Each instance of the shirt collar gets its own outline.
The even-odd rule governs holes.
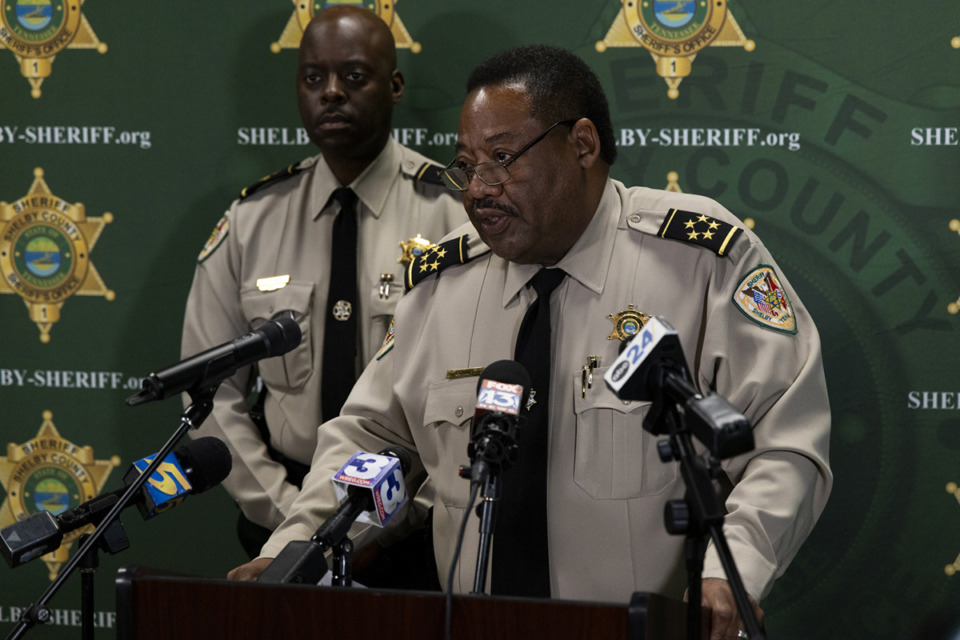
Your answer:
[[[402,154],[399,144],[391,136],[382,151],[374,160],[349,186],[356,194],[366,209],[370,211],[375,218],[379,218],[385,209],[388,196],[395,180],[399,179]],[[330,167],[321,156],[316,168],[316,181],[319,187],[315,190],[316,200],[313,209],[316,213],[314,218],[318,217],[323,209],[329,205],[332,192],[340,186]]]

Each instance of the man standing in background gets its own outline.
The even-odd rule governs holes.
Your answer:
[[[247,366],[219,387],[212,414],[194,436],[217,436],[229,445],[234,459],[233,471],[224,484],[241,509],[237,532],[246,552],[254,558],[274,528],[283,520],[297,495],[315,449],[318,425],[336,416],[359,372],[383,341],[402,290],[403,266],[424,248],[467,220],[462,204],[441,183],[438,167],[422,155],[397,143],[391,136],[392,112],[404,94],[404,78],[396,66],[396,48],[389,28],[375,13],[363,8],[340,5],[321,10],[305,28],[300,47],[297,82],[300,116],[309,137],[321,152],[244,190],[219,222],[200,255],[186,308],[182,346],[184,358],[244,334],[278,313],[292,314],[304,333],[301,345],[281,358],[266,359],[258,365],[263,387],[251,411],[248,401],[258,372]]]

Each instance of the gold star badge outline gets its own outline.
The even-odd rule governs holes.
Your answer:
[[[27,193],[12,204],[0,200],[0,269],[3,277],[0,281],[0,294],[17,293],[23,298],[31,319],[39,327],[41,343],[49,343],[51,326],[60,319],[60,312],[66,299],[73,295],[102,296],[109,301],[115,300],[115,292],[107,287],[89,256],[97,242],[106,224],[113,222],[113,215],[106,211],[102,217],[87,217],[85,205],[79,202],[71,203],[53,194],[43,177],[45,172],[38,166],[34,171],[34,181]],[[77,272],[82,274],[82,280],[58,301],[43,301],[43,291],[26,285],[16,266],[17,253],[16,238],[20,233],[13,226],[25,226],[31,224],[31,214],[39,209],[52,212],[76,226]]]
[[[16,6],[16,0],[0,0],[0,49],[11,49],[23,75],[32,87],[31,94],[35,99],[41,96],[41,86],[44,80],[51,75],[53,60],[62,49],[95,49],[101,54],[106,54],[109,45],[99,40],[81,9],[86,0],[64,0],[63,9],[65,13],[62,26],[53,37],[42,43],[31,43],[16,37],[9,27],[12,8]],[[31,50],[37,44],[45,45],[44,49]],[[21,50],[25,55],[17,54]]]
[[[30,498],[25,490],[30,477],[37,471],[45,468],[58,470],[72,476],[80,492],[72,496],[72,503],[79,504],[92,499],[100,493],[114,467],[118,467],[121,461],[118,456],[113,456],[108,460],[95,460],[92,446],[79,446],[62,437],[54,424],[52,411],[46,410],[42,412],[43,421],[36,435],[26,442],[19,444],[11,442],[7,444],[7,457],[0,456],[0,481],[6,494],[0,508],[0,529],[35,514],[37,509],[30,509],[25,501]],[[51,581],[55,580],[62,564],[67,561],[74,539],[93,530],[93,526],[89,525],[67,534],[58,550],[42,556]]]
[[[278,53],[284,49],[298,49],[305,28],[314,15],[323,10],[325,4],[340,4],[336,2],[306,2],[302,0],[291,0],[294,6],[294,11],[277,41],[271,43],[270,50],[274,53]],[[414,41],[395,10],[395,1],[389,0],[366,0],[363,5],[377,14],[390,28],[397,48],[408,49],[415,54],[421,51],[423,46],[418,42]],[[356,4],[349,1],[343,4]]]
[[[598,41],[595,45],[596,51],[603,53],[610,47],[642,47],[649,51],[659,75],[663,77],[668,87],[668,97],[675,100],[679,95],[679,84],[690,75],[697,52],[706,46],[717,47],[741,47],[751,53],[756,47],[755,41],[746,38],[736,19],[726,5],[726,0],[721,0],[708,9],[708,16],[712,16],[707,27],[714,35],[705,37],[699,31],[692,37],[675,42],[684,51],[679,55],[668,55],[657,53],[658,47],[647,44],[647,32],[638,16],[634,16],[640,6],[648,8],[653,0],[621,0],[622,7],[603,40]],[[698,6],[707,7],[707,0],[695,0]]]

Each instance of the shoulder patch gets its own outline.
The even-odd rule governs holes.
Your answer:
[[[198,257],[198,263],[202,263],[220,246],[229,233],[229,216],[225,213],[218,222],[205,244]]]
[[[245,199],[260,189],[277,181],[296,174],[301,171],[299,164],[293,164],[281,170],[262,178],[255,183],[243,189],[240,193],[240,200]]]
[[[394,345],[395,335],[395,319],[391,318],[391,321],[381,347],[375,355],[374,360],[381,360],[389,351],[391,351]]]
[[[422,165],[417,171],[416,178],[419,181],[434,185],[445,186],[441,176],[444,167],[427,162]]]
[[[732,302],[747,318],[764,327],[784,333],[796,334],[798,330],[794,310],[773,268],[767,265],[759,265],[750,271],[742,278],[733,294]]]
[[[729,251],[742,234],[743,229],[702,214],[693,213],[676,209],[670,209],[657,233],[662,238],[677,240],[701,246],[710,250],[720,256],[727,256]]]
[[[405,291],[408,291],[431,274],[438,273],[451,266],[468,263],[471,258],[468,254],[467,245],[468,235],[464,235],[439,244],[431,245],[411,261],[407,268],[404,281]]]

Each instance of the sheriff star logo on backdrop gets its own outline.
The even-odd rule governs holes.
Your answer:
[[[0,0],[0,47],[11,50],[20,66],[21,73],[33,87],[31,93],[34,98],[40,98],[42,81],[51,75],[54,57],[64,49],[95,49],[102,54],[106,53],[107,45],[99,40],[81,10],[84,0]]]
[[[61,437],[52,420],[52,412],[44,410],[42,425],[34,438],[22,444],[7,443],[7,457],[0,457],[0,482],[7,494],[0,508],[0,529],[42,511],[48,511],[55,516],[96,497],[102,489],[112,469],[120,464],[120,457],[114,456],[109,460],[95,460],[91,446],[78,446]],[[80,536],[93,530],[92,524],[65,535],[60,549],[41,557],[48,568],[50,581],[56,579],[60,567],[68,558],[73,541]]]
[[[955,315],[960,311],[960,298],[958,298],[956,302],[951,302],[948,306],[948,313]],[[949,227],[951,230],[960,234],[960,220],[956,219],[952,219],[949,223]]]
[[[672,99],[679,97],[679,86],[683,79],[689,76],[697,53],[707,46],[738,46],[750,51],[754,51],[755,43],[747,39],[727,7],[727,0],[621,0],[622,6],[620,12],[603,40],[596,43],[595,48],[601,53],[610,47],[643,47],[649,51],[656,65],[658,75],[664,78],[668,87],[668,96]]]
[[[90,254],[105,225],[113,220],[112,214],[106,213],[101,217],[86,217],[84,204],[70,203],[52,193],[43,178],[44,171],[37,167],[34,172],[35,179],[27,195],[10,204],[0,201],[0,293],[16,293],[22,297],[29,311],[29,317],[40,328],[40,342],[49,343],[51,326],[60,319],[60,311],[66,299],[73,295],[100,295],[112,302],[116,294],[107,288],[90,259]]]
[[[283,49],[298,48],[300,43],[303,32],[312,17],[327,7],[341,4],[354,5],[361,4],[354,0],[328,0],[324,2],[313,2],[302,0],[292,0],[295,8],[293,13],[278,41],[271,44],[270,48],[273,53],[278,53]],[[414,41],[405,27],[395,9],[395,2],[391,0],[368,0],[362,4],[374,12],[390,27],[397,48],[404,48],[418,54],[422,48],[420,43]]]
[[[950,576],[954,575],[960,568],[960,556],[959,556],[953,563],[946,565],[944,570],[947,575]],[[960,502],[960,488],[955,482],[951,482],[946,485],[946,491],[951,494]]]

